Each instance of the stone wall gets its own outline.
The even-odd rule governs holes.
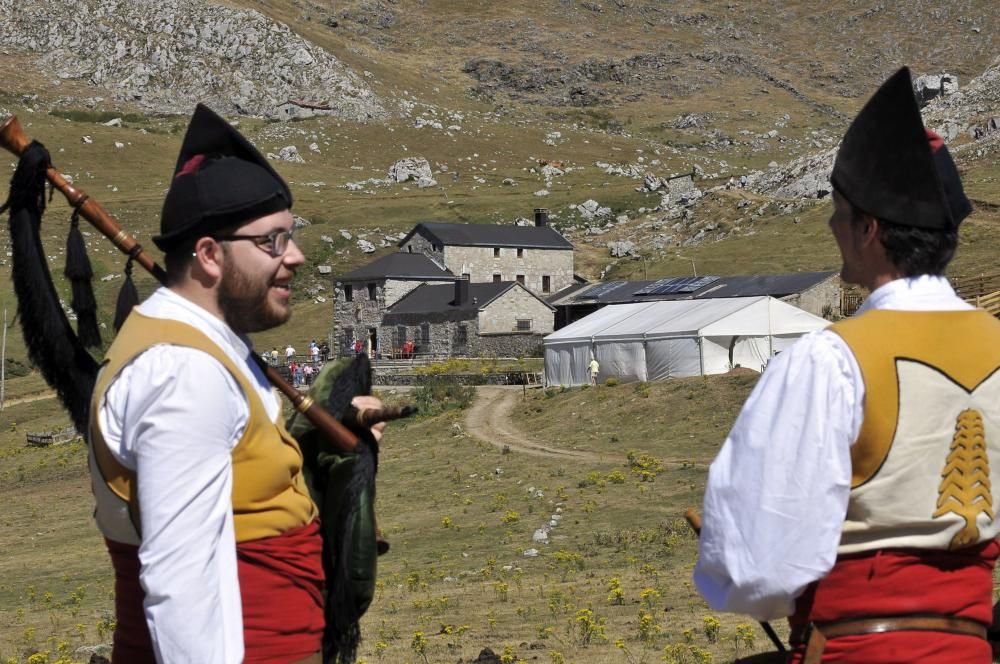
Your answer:
[[[543,334],[510,332],[494,334],[479,334],[479,327],[476,318],[461,321],[444,320],[422,324],[394,325],[382,325],[379,329],[379,337],[382,350],[387,353],[392,348],[401,346],[398,327],[406,327],[406,339],[414,342],[414,353],[444,355],[455,357],[526,357],[539,355],[541,350]],[[459,329],[464,326],[466,343],[460,343],[462,335]],[[425,328],[428,339],[424,338]]]
[[[505,334],[487,334],[483,335],[478,338],[476,357],[537,357],[542,355],[543,335],[534,333],[507,333]]]
[[[432,242],[417,232],[399,249],[416,253],[424,253],[445,266],[456,276],[469,274],[473,283],[493,282],[495,273],[501,275],[501,281],[516,281],[518,275],[524,275],[524,286],[541,297],[547,294],[543,289],[543,276],[550,276],[549,293],[554,293],[573,284],[574,258],[572,250],[522,248],[521,258],[517,255],[518,249],[514,247],[500,247],[500,257],[494,256],[494,247],[444,246],[442,251],[435,251]]]
[[[472,282],[492,282],[496,274],[500,274],[500,281],[517,281],[519,276],[523,276],[524,287],[541,296],[556,292],[573,284],[573,250],[540,249],[524,248],[518,258],[518,249],[513,247],[499,247],[499,257],[495,256],[495,247],[445,246],[444,251],[444,265],[457,276],[469,273]],[[549,276],[549,291],[543,291],[543,276]]]
[[[406,339],[414,342],[414,352],[422,354],[430,353],[437,355],[460,356],[477,356],[478,323],[475,317],[461,321],[442,320],[417,324],[383,325],[379,328],[379,337],[382,341],[384,351],[401,345],[399,335],[399,328],[406,327]],[[461,342],[462,335],[460,327],[465,327],[465,344]],[[425,329],[427,334],[425,339]]]
[[[815,315],[823,317],[839,317],[841,313],[841,295],[842,289],[839,275],[832,275],[831,277],[800,293],[781,298],[784,301]]]
[[[370,328],[378,329],[381,324],[384,311],[386,283],[383,279],[363,282],[336,283],[333,293],[333,343],[330,348],[334,357],[352,354],[353,350],[349,347],[353,340],[359,338],[365,343]],[[352,301],[345,301],[344,285],[351,285],[353,289]],[[375,299],[369,298],[367,283],[375,284]]]
[[[536,297],[519,286],[514,286],[479,312],[479,328],[481,334],[503,334],[517,331],[517,320],[531,320],[531,326],[529,331],[538,334],[547,334],[552,332],[554,327],[554,312]]]

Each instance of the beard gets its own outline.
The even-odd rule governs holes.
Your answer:
[[[257,276],[249,274],[236,266],[234,261],[223,272],[218,291],[218,305],[226,324],[237,333],[246,334],[270,329],[284,323],[290,318],[291,310],[289,306],[282,307],[273,305],[268,298],[272,279],[268,276]]]

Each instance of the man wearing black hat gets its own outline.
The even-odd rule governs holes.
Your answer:
[[[116,571],[116,615],[114,662],[317,662],[323,627],[321,541],[316,520],[317,510],[302,479],[302,452],[282,424],[281,404],[252,354],[246,334],[280,325],[290,317],[290,282],[305,258],[293,240],[292,197],[287,185],[253,146],[216,114],[199,104],[190,123],[163,208],[160,235],[153,240],[166,254],[167,284],[133,311],[109,350],[91,402],[91,467],[98,523],[105,537]]]
[[[856,316],[800,341],[769,364],[709,472],[696,584],[713,608],[746,613],[763,620],[790,615],[794,662],[990,662],[986,630],[991,621],[992,573],[1000,548],[994,539],[1000,530],[991,491],[1000,468],[1000,321],[958,299],[943,274],[956,248],[959,222],[971,211],[956,169],[940,138],[923,127],[907,68],[892,76],[864,107],[844,137],[832,174],[834,209],[829,224],[843,259],[842,278],[872,291]]]

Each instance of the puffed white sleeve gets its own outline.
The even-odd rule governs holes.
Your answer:
[[[850,448],[858,434],[863,413],[863,383],[855,360],[840,336],[828,331],[810,334],[772,360],[750,396],[710,470],[705,494],[702,532],[693,581],[713,609],[747,614],[764,621],[792,614],[796,597],[812,582],[822,578],[834,565],[848,502],[851,478]]]
[[[144,608],[157,660],[170,663],[241,662],[243,657],[243,626],[231,502],[232,488],[231,452],[246,425],[248,414],[246,399],[235,380],[218,361],[195,349],[159,346],[146,351],[122,372],[109,391],[108,404],[128,404],[117,416],[121,422],[123,462],[136,470],[142,541],[139,550],[141,584],[145,592]]]

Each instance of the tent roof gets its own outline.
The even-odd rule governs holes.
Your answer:
[[[595,339],[661,338],[674,337],[788,334],[798,334],[825,328],[830,322],[768,296],[668,301],[609,305],[544,338],[545,344],[567,343]]]

